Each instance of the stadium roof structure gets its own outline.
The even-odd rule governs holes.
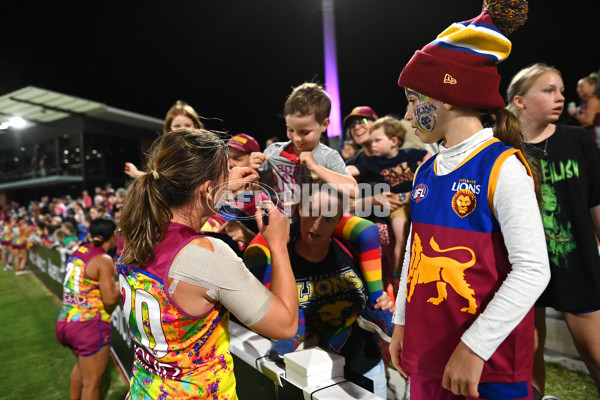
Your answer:
[[[137,127],[144,129],[161,130],[165,121],[160,119],[112,107],[101,103],[72,96],[32,86],[28,86],[13,92],[0,96],[0,134],[13,123],[15,117],[24,120],[24,124],[29,126],[41,124],[47,124],[74,116],[93,116],[94,118]]]

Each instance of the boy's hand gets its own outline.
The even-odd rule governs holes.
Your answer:
[[[258,169],[268,158],[266,155],[260,152],[252,152],[250,155],[250,167],[254,169]]]
[[[312,153],[312,151],[304,151],[300,153],[299,158],[299,163],[307,168],[312,171],[319,165],[315,159]]]
[[[389,347],[390,354],[392,362],[394,366],[400,373],[404,378],[409,379],[409,373],[401,367],[400,363],[403,344],[404,329],[404,325],[395,325],[391,341]]]
[[[391,212],[399,208],[404,203],[400,199],[398,195],[390,192],[383,192],[374,196],[373,195],[374,203],[381,205],[385,209],[389,209],[390,213]]]
[[[442,382],[442,386],[446,389],[451,391],[456,395],[461,395],[479,397],[478,386],[481,375],[484,365],[484,360],[471,350],[467,345],[460,341],[450,358],[445,368]]]
[[[386,310],[393,314],[394,310],[394,302],[386,292],[384,291],[382,295],[377,299],[376,298],[376,303],[374,307],[376,309]]]

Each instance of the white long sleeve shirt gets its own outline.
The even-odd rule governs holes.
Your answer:
[[[499,223],[504,239],[512,269],[484,311],[464,333],[460,339],[480,357],[487,361],[498,347],[525,316],[547,285],[550,278],[550,272],[543,225],[533,187],[533,181],[527,174],[526,169],[517,157],[513,155],[506,160],[500,169],[493,200],[494,214]],[[492,129],[486,128],[457,145],[449,148],[440,145],[440,153],[436,159],[436,171],[438,175],[445,175],[453,170],[480,145],[493,137]],[[409,235],[393,320],[394,324],[405,325],[406,288],[410,259],[410,248],[411,244]]]

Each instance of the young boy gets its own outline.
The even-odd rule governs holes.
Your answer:
[[[335,185],[353,197],[357,186],[356,180],[349,173],[339,153],[320,142],[321,134],[326,131],[330,122],[329,117],[331,102],[323,87],[315,83],[305,83],[293,89],[284,106],[284,117],[286,122],[288,142],[275,142],[262,153],[251,153],[251,166],[257,169],[261,175],[261,181],[272,187],[279,198],[275,201],[284,214],[293,221],[297,221],[296,206],[299,202],[303,183],[311,183],[317,177],[328,183]]]
[[[488,399],[519,400],[532,399],[532,378],[534,345],[534,304],[548,283],[550,275],[544,230],[535,191],[534,175],[523,155],[523,138],[517,117],[505,108],[505,100],[498,90],[500,79],[497,64],[510,54],[511,43],[506,36],[526,21],[527,1],[485,1],[480,15],[470,20],[454,23],[414,55],[401,72],[397,85],[404,88],[408,104],[405,117],[415,129],[415,134],[425,143],[440,142],[440,152],[421,165],[416,173],[410,199],[411,215],[410,256],[405,259],[394,315],[395,330],[389,347],[393,364],[404,377],[410,375],[410,398],[436,400],[483,398]],[[486,128],[483,120],[495,120],[495,126]]]
[[[278,198],[272,200],[292,222],[291,233],[296,233],[300,228],[294,228],[299,218],[297,207],[301,200],[302,184],[310,184],[319,179],[333,186],[344,194],[354,198],[357,187],[357,182],[348,171],[345,164],[338,151],[320,143],[321,134],[326,131],[330,122],[329,117],[332,102],[323,87],[315,83],[304,83],[294,89],[286,101],[283,114],[286,122],[288,142],[275,142],[262,153],[252,153],[250,159],[251,167],[258,170],[262,182],[272,188]],[[376,301],[383,293],[383,286],[381,280],[381,265],[368,271],[363,271],[369,293],[368,306],[365,310],[366,328],[376,332],[385,340],[389,342],[393,329],[390,312],[375,308]],[[360,226],[361,232],[356,232],[355,236],[369,236],[375,227],[372,223],[366,224]],[[373,251],[379,251],[378,243],[368,243],[374,246]],[[352,231],[353,226],[347,226],[346,232]],[[377,238],[377,233],[372,237]]]
[[[254,152],[260,152],[260,147],[255,138],[244,133],[239,133],[231,138],[227,143],[229,151],[229,168],[250,166],[250,155]]]
[[[371,148],[375,157],[366,157],[356,164],[347,167],[350,172],[355,177],[361,176],[361,180],[369,182],[384,183],[389,184],[390,192],[398,195],[403,204],[391,212],[389,216],[394,235],[396,239],[394,248],[393,275],[399,277],[402,262],[408,233],[410,215],[409,202],[406,194],[412,190],[412,183],[417,166],[432,155],[427,151],[422,149],[400,149],[404,141],[406,130],[401,121],[390,116],[386,116],[375,121],[370,128]]]

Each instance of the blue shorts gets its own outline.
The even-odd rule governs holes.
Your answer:
[[[81,356],[90,356],[95,354],[103,347],[111,344],[112,340],[111,331],[111,324],[107,322],[99,320],[88,320],[90,321],[64,322],[57,322],[56,327],[56,335],[60,344],[66,347],[71,348],[76,355]]]
[[[459,396],[455,395],[450,391],[443,388],[441,380],[439,379],[427,377],[421,375],[411,374],[410,379],[410,397],[417,399],[454,400],[478,400],[470,396]],[[510,399],[515,400],[529,400],[533,399],[531,382],[521,382],[513,384],[509,383],[504,384],[492,383],[480,383],[478,388],[480,396],[478,399],[482,400],[486,399],[491,400],[502,399],[506,400]]]

